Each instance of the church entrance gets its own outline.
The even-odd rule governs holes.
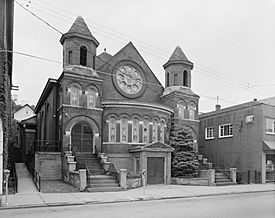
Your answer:
[[[81,122],[74,125],[71,131],[71,143],[73,151],[80,152],[93,152],[93,133],[92,129],[88,124],[84,122]]]

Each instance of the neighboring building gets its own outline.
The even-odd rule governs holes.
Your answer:
[[[35,115],[34,112],[34,111],[30,105],[27,104],[23,106],[13,113],[14,119],[18,121],[19,123],[22,120],[24,120],[31,117]]]
[[[62,153],[69,150],[77,152],[104,152],[108,157],[109,161],[113,162],[118,169],[126,169],[132,175],[140,175],[142,169],[147,169],[147,183],[170,183],[171,153],[173,149],[165,143],[169,136],[167,129],[167,124],[173,115],[181,127],[188,129],[192,133],[195,142],[197,142],[199,122],[197,118],[198,114],[198,104],[199,96],[193,93],[191,89],[191,72],[193,65],[184,54],[180,47],[177,47],[164,67],[166,80],[165,89],[161,84],[132,43],[129,43],[114,55],[104,52],[98,56],[96,50],[99,43],[91,33],[82,18],[78,17],[68,32],[63,35],[60,41],[63,46],[63,61],[64,69],[59,79],[49,79],[37,104],[35,111],[37,115],[37,146],[51,148]],[[55,166],[62,171],[61,158],[57,157]]]
[[[254,101],[222,109],[221,110],[218,104],[215,111],[199,115],[200,125],[199,152],[205,156],[214,164],[214,168],[223,169],[227,169],[232,167],[237,168],[238,181],[244,183],[264,183],[270,181],[274,181],[275,151],[275,105],[274,103],[275,97],[267,99],[260,101],[254,100]]]
[[[18,154],[22,157],[18,157],[15,159],[19,160],[22,160],[23,163],[30,154],[33,148],[35,140],[36,128],[36,116],[34,115],[32,116],[20,121],[19,126],[19,148],[20,152],[17,152],[17,156]]]
[[[0,3],[0,195],[2,194],[3,176],[3,168],[6,169],[8,160],[8,143],[10,130],[11,116],[11,99],[12,77],[12,61],[13,53],[7,51],[13,51],[13,30],[14,8],[14,0],[1,0]]]

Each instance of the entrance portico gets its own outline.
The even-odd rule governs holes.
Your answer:
[[[156,142],[143,146],[138,146],[129,150],[133,154],[134,158],[134,164],[136,173],[138,168],[139,171],[146,170],[145,178],[147,184],[170,184],[171,176],[171,153],[174,149],[168,145],[164,143],[160,142]]]

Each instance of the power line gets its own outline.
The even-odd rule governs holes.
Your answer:
[[[29,10],[24,7],[24,6],[17,2],[19,5],[27,11],[30,12],[30,13],[41,21],[43,22],[50,27],[59,33],[62,34],[62,32],[57,29],[47,22],[43,20],[43,19],[39,17],[35,14]],[[103,62],[103,63],[111,65],[113,68],[114,66],[98,57],[97,55],[96,58],[97,58]],[[151,85],[155,85],[156,87],[156,85],[162,87],[162,86],[158,84],[151,83],[145,82]],[[87,51],[90,53],[91,53],[88,49]],[[74,43],[76,43],[78,45],[75,41]],[[119,70],[118,68],[117,70]]]

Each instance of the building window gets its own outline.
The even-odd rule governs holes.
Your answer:
[[[158,123],[155,119],[153,122],[152,131],[153,131],[152,134],[152,142],[155,142],[159,140],[157,140],[158,136]]]
[[[141,158],[137,157],[135,159],[135,173],[138,174],[140,173],[140,159]]]
[[[221,138],[228,137],[232,137],[233,135],[233,124],[223,124],[225,125],[220,125],[219,128],[219,137]]]
[[[85,46],[81,46],[80,51],[80,65],[85,66],[87,65],[87,48]]]
[[[89,89],[87,93],[87,108],[94,108],[96,107],[96,103],[98,94],[96,90],[92,89]]]
[[[68,64],[72,64],[72,51],[69,51],[68,54]]]
[[[275,119],[271,119],[267,118],[266,121],[266,133],[269,134],[275,134]]]
[[[93,69],[95,69],[95,56],[93,54]]]
[[[116,120],[115,118],[111,118],[109,121],[109,142],[116,142]]]
[[[206,128],[205,129],[205,139],[214,139],[214,127],[208,127]]]
[[[149,121],[148,120],[144,120],[143,123],[143,142],[145,143],[149,143]]]
[[[185,106],[183,103],[178,103],[177,107],[178,109],[178,118],[180,119],[184,119],[184,115],[186,107]]]
[[[189,117],[188,119],[193,120],[195,120],[195,115],[196,107],[194,103],[192,103],[188,105]]]
[[[178,80],[178,74],[174,74],[174,85],[177,86],[179,81]]]
[[[169,72],[167,72],[167,76],[166,83],[167,81],[166,86],[167,88],[169,85]]]
[[[80,92],[79,88],[75,86],[71,86],[70,93],[70,105],[76,105],[78,106],[79,104]]]
[[[165,123],[163,122],[161,122],[160,127],[160,142],[163,142],[164,144],[164,133]]]
[[[128,142],[128,120],[124,118],[122,118],[121,121],[121,129],[120,133],[121,131],[121,136],[120,141],[123,142]]]
[[[133,119],[132,134],[132,142],[139,142],[139,120],[136,118]]]
[[[183,86],[188,86],[188,74],[186,70],[183,72]]]

